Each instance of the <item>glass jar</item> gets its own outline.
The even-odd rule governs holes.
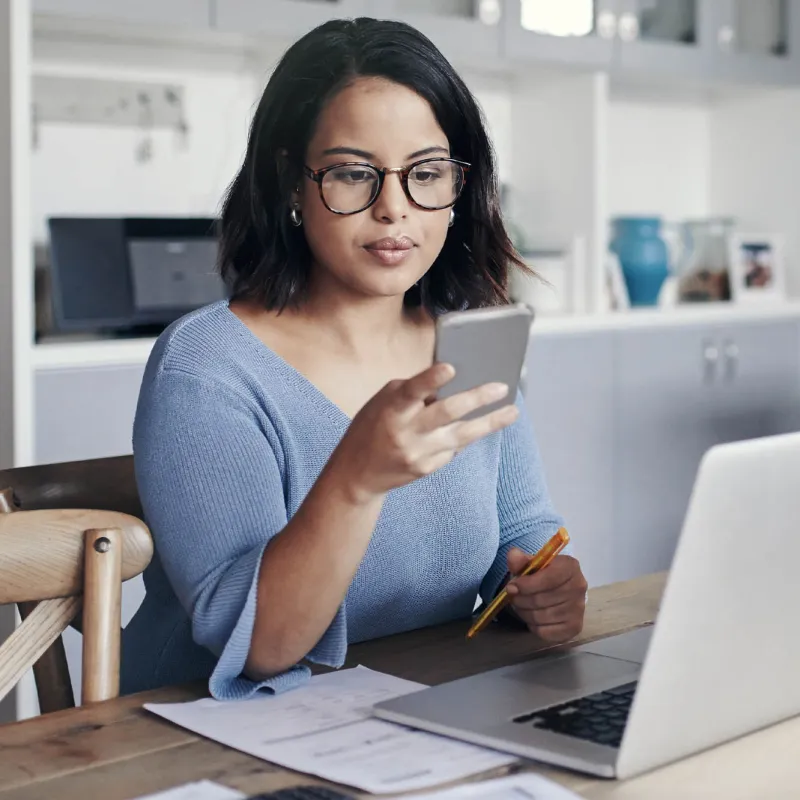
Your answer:
[[[730,299],[729,271],[730,267],[729,242],[736,222],[730,218],[721,217],[686,221],[682,227],[682,254],[678,271],[678,300],[683,303],[724,301]]]

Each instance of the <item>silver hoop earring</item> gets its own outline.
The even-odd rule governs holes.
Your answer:
[[[455,217],[455,213],[453,209],[451,209],[449,218],[448,227],[452,227],[454,223]]]
[[[301,216],[297,207],[292,207],[289,214],[292,225],[299,228],[302,224],[302,220]]]

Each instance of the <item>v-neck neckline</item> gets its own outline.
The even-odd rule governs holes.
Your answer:
[[[269,363],[274,363],[276,367],[284,373],[291,384],[305,396],[310,395],[323,412],[334,422],[338,424],[344,424],[347,428],[354,419],[349,415],[310,379],[266,344],[231,310],[227,301],[222,301],[224,305],[224,311],[246,334],[252,343],[261,353]]]

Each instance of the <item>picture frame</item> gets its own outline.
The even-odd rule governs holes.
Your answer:
[[[738,303],[776,303],[786,299],[786,269],[783,238],[776,234],[737,232],[730,236],[729,249],[730,263],[729,276],[731,301]]]

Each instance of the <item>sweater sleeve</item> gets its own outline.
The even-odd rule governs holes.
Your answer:
[[[300,665],[260,683],[249,680],[242,673],[249,650],[255,619],[258,570],[267,544],[288,523],[280,463],[283,455],[276,435],[264,414],[258,414],[247,400],[217,381],[205,380],[183,370],[161,369],[152,376],[146,375],[140,396],[133,436],[136,477],[145,516],[153,534],[157,553],[177,598],[191,619],[193,639],[219,658],[208,683],[211,694],[218,699],[244,699],[262,688],[276,692],[296,686],[310,675],[308,668]],[[343,661],[347,643],[344,612],[341,608],[328,630],[307,658],[336,667]]]
[[[507,576],[507,553],[513,546],[531,554],[536,553],[564,523],[562,518],[553,508],[548,492],[541,459],[532,424],[529,418],[522,395],[517,393],[516,404],[520,412],[517,421],[501,433],[502,438],[498,477],[497,504],[500,532],[498,553],[481,586],[481,596],[484,602],[491,601]]]

